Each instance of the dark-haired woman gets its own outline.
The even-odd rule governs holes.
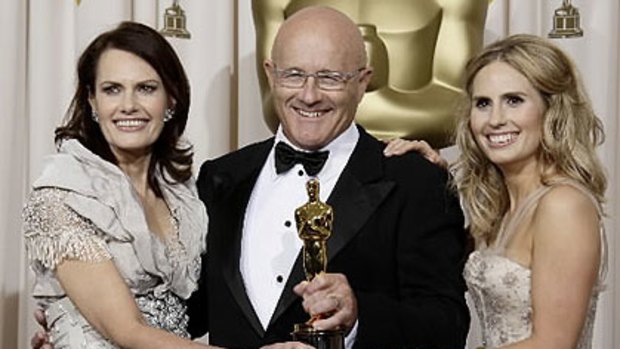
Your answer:
[[[490,44],[467,64],[465,80],[468,99],[457,126],[457,143],[462,153],[455,165],[455,178],[476,245],[465,266],[464,276],[481,322],[485,348],[518,349],[591,349],[597,301],[604,279],[606,262],[605,235],[602,222],[604,197],[607,181],[595,148],[603,139],[602,124],[594,112],[574,65],[566,54],[547,40],[532,35],[518,34]]]
[[[154,30],[143,25],[126,22],[96,38],[85,50],[78,62],[78,86],[64,124],[56,130],[57,153],[48,159],[42,174],[35,182],[24,211],[24,233],[31,265],[36,275],[34,295],[44,310],[54,348],[206,348],[188,339],[185,301],[195,289],[200,270],[200,255],[204,252],[207,217],[206,210],[197,197],[191,176],[192,148],[180,139],[186,125],[189,106],[189,85],[184,71],[172,47]]]

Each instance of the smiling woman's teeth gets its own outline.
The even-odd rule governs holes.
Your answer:
[[[510,134],[490,135],[488,137],[489,141],[494,144],[501,145],[508,144],[516,138],[517,134],[513,133],[508,133]]]
[[[115,121],[115,123],[117,126],[124,127],[135,127],[143,125],[143,124],[147,122],[144,120],[137,120],[134,119],[130,120],[121,120]]]
[[[315,118],[319,117],[322,113],[317,111],[313,112],[303,111],[305,110],[298,109],[298,113],[302,116],[304,117]]]

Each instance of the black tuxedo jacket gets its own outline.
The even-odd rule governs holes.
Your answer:
[[[414,153],[388,158],[382,155],[384,145],[360,128],[360,138],[328,201],[334,211],[334,231],[328,242],[328,271],[345,274],[357,298],[359,311],[356,348],[463,348],[469,325],[469,315],[464,299],[464,284],[461,276],[464,260],[465,235],[459,202],[447,187],[447,172]],[[239,267],[240,245],[245,210],[257,177],[273,145],[273,138],[202,164],[197,184],[200,197],[206,204],[210,219],[206,253],[204,257],[199,288],[191,297],[188,307],[191,334],[197,336],[209,332],[210,343],[230,348],[255,348],[270,343],[289,340],[293,324],[307,321],[308,316],[302,309],[300,298],[292,292],[292,287],[304,279],[299,255],[268,327],[263,329],[246,294]]]

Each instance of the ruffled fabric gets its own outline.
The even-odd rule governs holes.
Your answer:
[[[66,192],[62,204],[90,223],[106,243],[116,265],[134,294],[144,294],[152,292],[162,294],[169,290],[184,299],[188,298],[196,287],[200,271],[200,256],[206,249],[206,234],[208,219],[204,206],[198,198],[193,180],[180,184],[169,185],[158,172],[158,178],[165,200],[178,223],[178,237],[163,241],[149,231],[140,201],[127,176],[116,166],[102,159],[85,148],[76,140],[68,140],[62,143],[58,153],[47,158],[42,175],[32,184],[35,192],[47,188],[57,188]],[[49,270],[38,273],[43,278],[35,284],[35,296],[62,296],[52,280],[45,280],[44,275],[50,276]],[[48,247],[39,247],[40,251],[33,250],[35,256],[39,256],[47,269],[53,269],[56,258],[41,258],[51,251],[43,251]],[[45,239],[47,229],[49,238],[49,227],[35,233],[25,225],[25,234],[31,238]],[[83,233],[90,233],[86,228]]]

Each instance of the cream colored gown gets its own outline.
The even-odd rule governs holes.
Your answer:
[[[523,218],[553,186],[563,184],[572,186],[583,192],[592,199],[595,205],[599,206],[596,200],[584,187],[573,181],[563,180],[544,187],[533,193],[515,213],[512,220],[504,223],[496,242],[491,246],[477,250],[471,253],[464,269],[464,276],[478,315],[482,329],[483,346],[488,349],[500,347],[526,339],[531,336],[532,330],[531,273],[530,269],[506,257],[503,252],[515,229]],[[593,328],[598,297],[601,289],[606,265],[606,245],[603,227],[601,222],[601,235],[603,250],[598,284],[591,297],[585,323],[576,349],[591,349]],[[599,217],[601,212],[599,208]]]

